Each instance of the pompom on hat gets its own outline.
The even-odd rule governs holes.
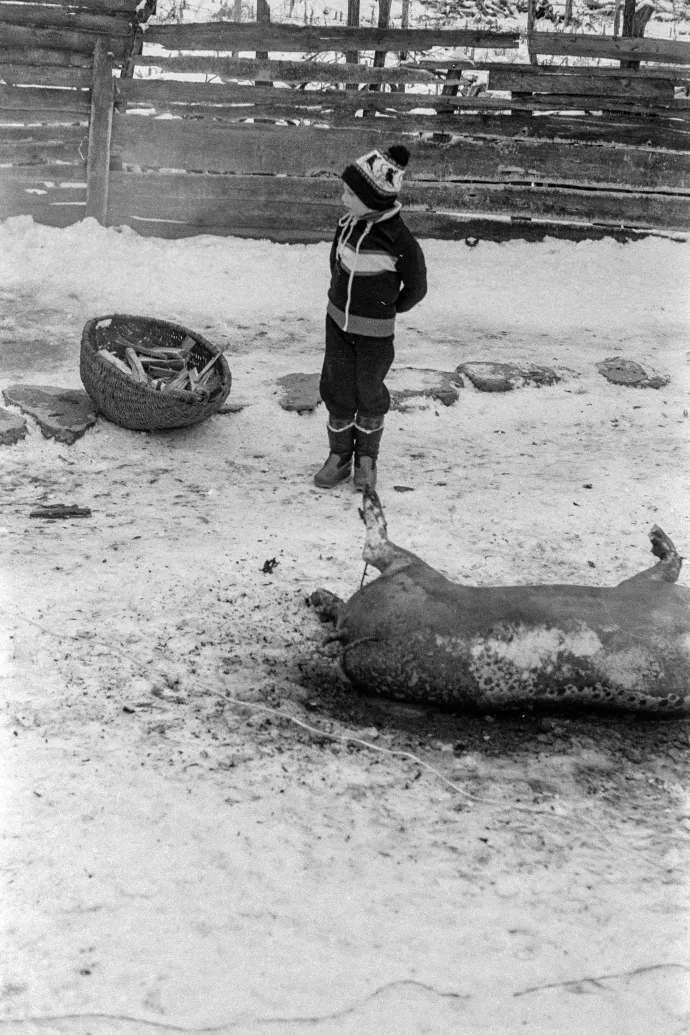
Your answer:
[[[408,149],[402,145],[393,145],[384,152],[376,149],[358,158],[343,171],[341,178],[369,209],[382,211],[392,207],[396,202],[402,183],[404,172],[410,158]]]

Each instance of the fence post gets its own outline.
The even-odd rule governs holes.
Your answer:
[[[623,38],[635,36],[633,29],[635,17],[636,0],[625,0],[623,8],[623,21],[621,34]],[[639,68],[639,62],[624,61],[620,61],[620,69],[632,69]]]
[[[256,19],[258,24],[266,24],[270,23],[270,8],[267,0],[257,0],[256,11]],[[257,59],[267,60],[269,55],[269,51],[258,51],[254,53]],[[256,86],[273,86],[272,81],[260,81],[256,80]]]
[[[402,0],[401,23],[401,28],[405,29],[409,28],[409,16],[410,0]],[[400,61],[405,61],[407,58],[407,52],[400,52]]]
[[[379,0],[378,29],[384,29],[388,28],[390,15],[391,0]],[[373,68],[381,68],[385,67],[386,51],[375,51],[373,63]],[[383,91],[383,84],[373,83],[369,88],[374,91]]]
[[[347,23],[348,27],[359,27],[360,19],[360,0],[348,0]],[[345,60],[347,64],[358,64],[358,51],[347,51],[345,55]],[[346,90],[357,91],[360,85],[356,83],[346,83]]]
[[[534,32],[535,12],[535,0],[528,0],[527,15],[527,25],[526,29],[528,54],[530,64],[535,65],[537,64],[537,59],[535,55],[533,55],[531,46],[532,42],[532,36]]]
[[[628,10],[628,3],[627,0],[624,9],[623,36],[629,36],[635,38],[640,38],[644,36],[647,23],[654,12],[654,7],[650,0],[644,0],[639,9],[635,11],[635,0],[631,2],[632,14]],[[620,67],[632,70],[639,70],[640,66],[640,61],[632,61],[620,62]]]
[[[110,152],[114,98],[114,82],[112,74],[112,59],[104,39],[98,38],[94,50],[91,106],[87,162],[87,188],[85,217],[94,217],[103,225],[107,225]]]

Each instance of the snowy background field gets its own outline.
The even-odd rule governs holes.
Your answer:
[[[362,579],[363,530],[351,484],[323,494],[310,481],[327,453],[323,407],[302,415],[280,408],[279,376],[320,370],[329,245],[299,246],[206,237],[168,242],[88,221],[60,231],[17,218],[0,225],[0,389],[19,382],[79,387],[79,334],[86,319],[118,311],[167,318],[200,331],[227,349],[237,408],[194,429],[158,435],[129,432],[102,420],[70,447],[44,438],[32,421],[27,439],[0,452],[2,584],[2,952],[1,1019],[35,1035],[207,1030],[261,1035],[573,1032],[595,1035],[678,1035],[689,1028],[687,723],[580,715],[454,716],[358,697],[339,678],[335,654],[306,599],[319,585],[349,596]],[[469,360],[548,364],[562,377],[554,386],[486,395],[467,382],[451,408],[420,397],[388,416],[378,482],[391,537],[453,577],[475,584],[570,582],[611,585],[651,563],[647,533],[658,522],[685,555],[690,551],[688,462],[690,325],[690,245],[650,237],[639,242],[424,243],[430,294],[398,322],[392,387],[408,383],[411,367],[451,370]],[[595,365],[611,355],[630,359],[671,380],[658,391],[610,384]],[[27,517],[35,502],[70,502],[93,508],[89,520],[42,523]]]

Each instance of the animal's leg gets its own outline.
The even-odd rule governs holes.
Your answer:
[[[679,555],[672,541],[659,526],[654,525],[649,534],[652,545],[652,554],[659,558],[659,562],[652,567],[643,571],[619,584],[623,586],[638,582],[659,581],[674,583],[678,578],[682,565],[683,558]]]
[[[320,618],[324,621],[337,621],[338,616],[340,609],[343,605],[343,600],[336,595],[324,589],[318,589],[311,594],[308,602],[317,612]]]
[[[381,503],[376,491],[367,487],[363,493],[363,507],[360,513],[366,527],[366,539],[362,557],[366,563],[371,564],[383,573],[392,573],[400,570],[419,560],[415,555],[388,541],[387,527]]]

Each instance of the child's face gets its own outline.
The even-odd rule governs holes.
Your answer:
[[[362,218],[369,215],[379,215],[379,213],[367,208],[366,206],[347,184],[343,184],[342,202],[348,211],[356,218]]]

